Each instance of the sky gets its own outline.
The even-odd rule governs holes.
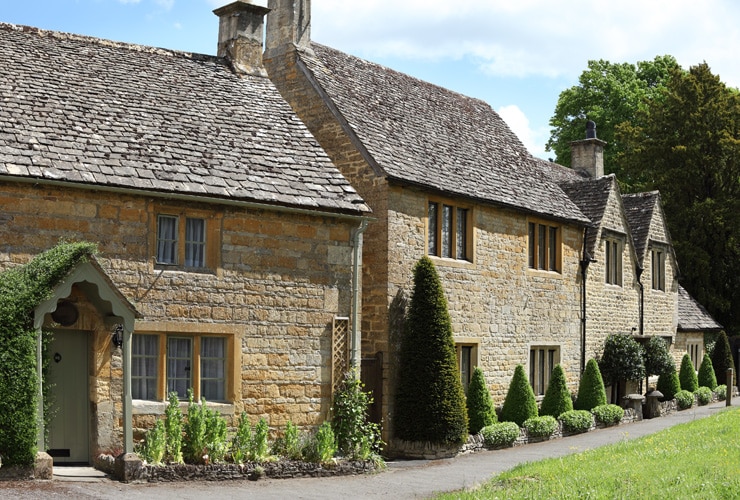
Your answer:
[[[740,87],[740,2],[733,0],[429,0],[312,0],[312,40],[487,102],[497,111],[535,156],[549,158],[555,155],[544,150],[550,134],[549,121],[562,91],[578,83],[578,78],[592,59],[634,63],[670,53],[685,68],[704,62],[729,86]],[[196,53],[215,54],[219,21],[211,10],[231,2],[227,0],[0,0],[0,21]],[[264,6],[268,0],[252,0]]]

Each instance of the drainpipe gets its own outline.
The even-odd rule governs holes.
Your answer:
[[[350,362],[352,366],[359,370],[361,361],[361,334],[359,326],[359,311],[361,306],[360,299],[360,278],[362,259],[363,235],[368,225],[368,219],[363,219],[358,228],[354,230],[352,235],[353,253],[352,287],[351,322],[351,349]]]
[[[638,267],[636,271],[636,274],[640,292],[639,295],[639,335],[642,336],[644,335],[644,285],[641,280],[641,278],[644,268]]]
[[[587,334],[586,324],[587,320],[586,316],[587,312],[587,272],[589,264],[594,261],[587,251],[586,248],[588,236],[588,228],[584,228],[584,242],[583,257],[580,263],[582,285],[581,296],[581,365],[580,370],[581,374],[585,371],[586,359],[586,342]]]

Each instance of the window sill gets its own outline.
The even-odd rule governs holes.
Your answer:
[[[455,259],[435,256],[433,255],[428,255],[428,256],[436,266],[450,267],[455,268],[474,268],[475,266],[474,262],[467,260]]]
[[[543,270],[539,269],[527,268],[527,274],[532,276],[536,276],[552,278],[562,279],[562,273],[558,271],[551,271]]]
[[[169,403],[167,402],[134,399],[132,402],[132,415],[164,415],[167,407]],[[223,415],[234,415],[235,412],[233,403],[226,403],[212,402],[206,401],[206,407]],[[180,401],[180,408],[183,414],[187,413],[188,401]]]
[[[215,275],[216,273],[212,268],[208,267],[189,267],[169,264],[155,263],[154,265],[154,269],[160,271],[173,272],[186,273],[209,274]]]

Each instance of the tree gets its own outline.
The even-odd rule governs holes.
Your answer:
[[[721,331],[716,340],[715,347],[712,353],[711,360],[717,383],[726,384],[726,373],[729,368],[734,368],[734,364],[730,346],[726,333]]]
[[[476,367],[473,372],[469,386],[466,400],[466,404],[468,417],[468,425],[470,434],[477,434],[482,428],[496,423],[497,419],[490,393],[486,384],[483,372],[479,367]]]
[[[712,362],[708,354],[705,353],[697,375],[699,387],[707,387],[713,391],[717,386],[717,381]]]
[[[567,387],[566,376],[560,364],[557,364],[553,369],[547,390],[541,404],[540,415],[549,415],[557,418],[564,412],[573,410],[573,406],[571,394]]]
[[[693,393],[699,388],[697,375],[690,357],[688,353],[683,356],[679,372],[680,389]]]
[[[591,60],[579,79],[579,84],[561,92],[553,116],[550,120],[552,128],[550,138],[546,146],[548,151],[554,151],[558,163],[570,166],[570,142],[585,139],[586,120],[596,121],[599,138],[607,142],[608,146],[604,153],[605,173],[615,173],[620,181],[628,183],[628,179],[614,160],[623,147],[614,130],[620,123],[627,122],[634,123],[636,119],[636,111],[644,106],[645,101],[653,98],[663,86],[670,69],[678,67],[676,60],[670,55],[655,57],[654,61],[641,61],[636,64],[624,63],[613,63],[603,60]]]
[[[616,388],[620,382],[628,380],[636,381],[642,379],[645,375],[642,348],[630,335],[613,334],[606,337],[604,350],[601,358],[599,361],[599,368],[605,384]]]
[[[667,372],[672,369],[675,371],[675,364],[668,350],[667,344],[663,338],[656,336],[652,336],[646,343],[644,349],[644,359],[646,382],[646,391],[649,384],[648,380],[651,375],[659,375]]]
[[[676,370],[674,361],[670,370],[659,375],[656,389],[661,392],[664,400],[673,400],[675,396],[681,389],[678,373]]]
[[[538,416],[538,412],[535,395],[526,375],[523,365],[517,365],[509,387],[507,393],[501,412],[501,421],[515,422],[520,428],[527,419]]]
[[[587,363],[580,382],[577,398],[574,407],[579,410],[589,410],[607,403],[606,394],[604,384],[596,359],[590,359]]]
[[[445,444],[458,444],[467,439],[467,417],[464,394],[457,368],[456,354],[448,308],[439,277],[432,261],[424,255],[414,267],[414,286],[404,327],[400,350],[399,378],[395,400],[395,436],[403,440],[433,442]]]
[[[737,90],[726,87],[704,62],[692,68],[687,72],[674,68],[656,98],[648,101],[646,106],[637,110],[636,119],[631,123],[623,123],[616,128],[621,149],[616,158],[635,187],[646,190],[659,190],[677,259],[681,266],[682,284],[731,334],[740,333],[740,94]]]

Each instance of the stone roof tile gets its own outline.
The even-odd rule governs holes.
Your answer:
[[[680,331],[689,331],[722,330],[722,325],[715,321],[702,305],[695,300],[680,284],[678,290],[678,320],[677,329]]]

